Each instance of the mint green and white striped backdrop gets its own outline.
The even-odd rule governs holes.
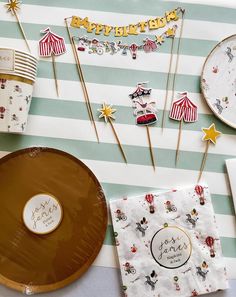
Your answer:
[[[154,189],[162,189],[178,187],[196,182],[197,176],[205,146],[201,139],[202,135],[201,128],[215,122],[217,129],[223,133],[216,146],[210,148],[204,175],[204,179],[210,186],[225,258],[230,278],[236,278],[236,241],[235,214],[226,173],[225,160],[236,156],[235,142],[236,138],[234,130],[217,120],[207,106],[200,94],[199,77],[205,57],[218,41],[236,32],[236,9],[195,4],[153,0],[114,1],[104,0],[95,1],[57,0],[24,0],[20,14],[21,19],[33,53],[37,54],[37,43],[40,37],[39,31],[48,26],[56,33],[65,37],[68,52],[56,59],[61,97],[57,99],[50,59],[40,60],[37,80],[29,117],[27,132],[23,135],[0,134],[0,146],[1,156],[20,148],[37,145],[59,148],[75,155],[88,165],[94,172],[104,187],[107,199],[128,195],[133,195]],[[146,130],[135,125],[135,120],[128,95],[139,81],[149,81],[149,86],[153,88],[152,98],[156,98],[160,118],[164,103],[165,87],[169,61],[170,43],[166,41],[158,52],[149,54],[139,53],[137,60],[132,60],[130,56],[124,57],[119,54],[112,56],[108,54],[101,56],[82,53],[80,57],[94,113],[104,101],[114,104],[117,111],[115,126],[127,155],[129,165],[124,164],[110,127],[97,120],[101,143],[97,144],[93,128],[89,122],[85,104],[66,30],[64,26],[64,17],[73,15],[88,16],[92,21],[110,24],[124,25],[147,19],[153,16],[161,16],[167,10],[173,9],[179,6],[186,8],[186,17],[183,34],[179,69],[177,77],[176,91],[189,91],[189,97],[198,104],[200,113],[198,123],[183,125],[180,161],[176,169],[174,163],[176,143],[178,132],[178,123],[167,118],[166,128],[163,135],[160,126],[160,119],[156,126],[150,129],[158,167],[155,173],[152,169],[147,141]],[[26,47],[14,18],[10,13],[6,13],[4,2],[0,2],[0,47],[15,47],[26,51]],[[94,264],[96,266],[117,267],[111,224],[109,223],[103,249]],[[134,37],[128,37],[128,42],[141,42],[146,36],[154,36],[154,31]],[[75,34],[79,34],[79,30],[73,30]],[[81,36],[85,33],[81,30]]]

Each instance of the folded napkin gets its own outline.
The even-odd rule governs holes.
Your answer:
[[[221,246],[216,224],[209,190],[206,185],[198,185],[190,188],[158,194],[151,193],[140,196],[111,201],[110,205],[115,237],[120,265],[125,296],[130,297],[170,297],[179,296],[184,297],[195,296],[228,288],[225,266],[222,257]]]
[[[226,164],[229,177],[231,189],[234,204],[235,210],[236,208],[236,158],[234,159],[230,159],[226,160]]]

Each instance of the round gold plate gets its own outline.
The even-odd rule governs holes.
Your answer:
[[[47,148],[27,148],[10,154],[0,159],[0,195],[1,199],[0,216],[0,283],[27,294],[52,291],[63,287],[80,277],[91,265],[101,249],[105,236],[107,224],[107,208],[105,198],[101,186],[92,172],[80,161],[71,155],[55,149]],[[25,227],[22,217],[22,213],[25,205],[30,198],[40,193],[48,193],[57,198],[63,208],[63,218],[58,228],[49,234],[41,235],[33,233]]]

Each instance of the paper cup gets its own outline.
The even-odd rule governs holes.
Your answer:
[[[33,56],[27,53],[9,48],[0,48],[0,131],[5,132],[21,133],[24,132],[26,128],[28,115],[31,102],[34,84],[37,72],[37,59]]]

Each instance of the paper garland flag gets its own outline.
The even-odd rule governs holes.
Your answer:
[[[207,157],[209,146],[211,142],[214,144],[216,144],[216,140],[221,134],[221,132],[216,130],[215,124],[213,123],[208,127],[210,128],[202,128],[204,135],[202,139],[204,141],[206,141],[206,146],[202,161],[199,174],[198,181],[199,182],[201,178],[205,165]]]
[[[119,146],[120,150],[125,162],[127,163],[127,159],[125,153],[123,149],[120,141],[118,137],[118,135],[114,127],[112,120],[115,120],[115,116],[112,114],[116,112],[116,109],[113,108],[112,105],[108,105],[104,103],[103,102],[102,108],[97,110],[100,112],[99,119],[104,118],[104,119],[106,123],[110,123],[111,126],[116,139]]]
[[[187,123],[196,122],[198,119],[198,109],[196,105],[188,98],[188,96],[187,92],[182,92],[184,93],[180,93],[181,97],[181,98],[173,102],[171,108],[169,116],[172,119],[180,122],[179,129],[179,134],[177,143],[176,156],[176,157],[175,161],[177,165],[178,160],[180,143],[181,139],[182,127],[182,122],[184,121]]]
[[[55,61],[55,57],[53,56],[58,56],[63,54],[66,52],[66,48],[64,38],[57,35],[51,31],[49,27],[44,30],[40,31],[40,33],[46,34],[39,41],[39,55],[42,57],[52,57],[52,61],[54,77],[57,94],[58,98],[59,96],[59,91],[57,79],[56,68]]]
[[[150,101],[149,99],[152,89],[143,87],[145,83],[138,83],[136,88],[134,92],[129,95],[133,102],[134,114],[136,117],[136,123],[137,125],[146,126],[147,133],[150,152],[152,163],[154,169],[155,171],[155,160],[152,145],[150,133],[149,129],[149,125],[154,124],[158,119],[156,114],[157,112],[155,105],[157,103],[154,101]]]
[[[158,17],[151,19],[139,22],[135,24],[130,24],[123,26],[117,26],[99,23],[90,21],[89,17],[82,18],[78,16],[74,16],[70,17],[71,21],[70,26],[77,28],[83,28],[87,30],[87,33],[94,33],[97,35],[101,35],[108,36],[112,34],[116,37],[126,37],[130,35],[139,35],[140,33],[144,33],[148,30],[156,30],[160,29],[164,27],[169,23],[174,21],[178,21],[179,17],[179,13],[182,11],[179,7],[171,11],[166,11],[162,17]]]
[[[113,41],[101,41],[96,38],[89,39],[87,36],[77,37],[73,38],[79,42],[77,47],[78,51],[85,52],[87,48],[89,54],[95,54],[99,55],[108,54],[114,55],[119,53],[125,57],[129,51],[132,58],[136,59],[139,51],[144,51],[145,53],[156,52],[164,42],[168,38],[174,38],[177,30],[177,25],[173,25],[175,26],[169,28],[159,36],[157,36],[153,39],[148,38],[144,39],[141,44],[131,43],[133,44],[122,43],[121,41],[117,42]]]
[[[20,6],[22,2],[18,0],[8,0],[8,3],[5,5],[7,9],[7,12],[11,12],[15,17],[16,19],[21,32],[26,44],[29,51],[30,52],[31,52],[30,47],[28,41],[26,37],[26,35],[22,26],[19,18],[17,12],[20,8]]]

